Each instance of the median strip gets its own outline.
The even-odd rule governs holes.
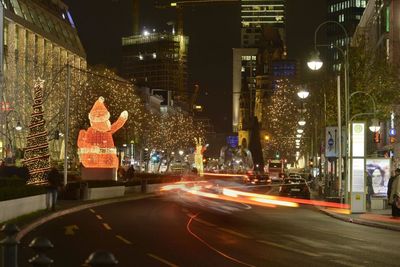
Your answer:
[[[167,265],[173,267],[178,267],[178,265],[176,265],[162,258],[150,253],[147,253],[147,255]]]

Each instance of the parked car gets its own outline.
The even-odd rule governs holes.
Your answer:
[[[308,185],[305,179],[304,178],[290,177],[289,175],[289,177],[283,180],[283,184],[280,186],[279,191],[279,196],[288,197],[301,198],[306,199],[310,199],[310,190]]]

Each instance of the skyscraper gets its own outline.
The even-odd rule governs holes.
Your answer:
[[[343,31],[338,25],[334,25],[333,23],[329,24],[327,33],[328,41],[331,46],[344,47],[346,43],[350,44],[351,40],[356,28],[359,23],[367,3],[367,0],[328,0],[328,20],[332,21],[336,21],[340,23],[346,30],[348,34],[348,40],[346,40],[346,37]],[[332,64],[334,71],[340,70],[340,62],[342,61],[340,53],[337,49],[329,49],[328,54],[329,60]]]
[[[146,31],[142,34],[122,38],[122,58],[121,75],[125,78],[132,80],[139,86],[145,86],[151,89],[160,89],[172,91],[176,101],[178,96],[184,101],[187,83],[187,67],[186,62],[188,43],[188,38],[187,36],[170,33],[164,33],[148,32]]]
[[[286,55],[285,36],[285,0],[241,0],[241,48],[233,48],[233,120],[232,124],[234,132],[238,132],[239,136],[239,142],[241,142],[242,138],[248,136],[254,116],[261,120],[261,116],[260,111],[262,107],[265,92],[272,89],[273,80],[272,65],[273,61],[284,59]]]
[[[265,26],[269,26],[278,29],[282,39],[284,40],[285,34],[285,0],[241,0],[241,43],[242,47],[257,47],[261,38],[262,34],[262,28]]]

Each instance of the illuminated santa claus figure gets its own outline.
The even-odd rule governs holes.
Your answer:
[[[80,130],[78,138],[78,152],[80,159],[80,161],[85,168],[118,168],[119,162],[117,157],[112,135],[126,123],[128,116],[128,111],[123,111],[118,119],[111,125],[109,118],[110,118],[110,114],[104,104],[104,97],[99,97],[92,108],[89,114],[89,118],[91,126],[86,130]]]

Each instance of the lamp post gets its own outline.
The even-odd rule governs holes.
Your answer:
[[[345,154],[345,162],[344,166],[345,180],[345,203],[348,203],[348,188],[347,190],[348,182],[348,150],[349,122],[349,62],[348,55],[349,37],[347,31],[344,26],[339,23],[335,21],[325,21],[318,26],[315,31],[314,36],[314,51],[311,58],[307,63],[308,67],[312,70],[317,70],[321,68],[323,64],[319,57],[319,53],[316,46],[323,46],[333,48],[335,48],[341,52],[344,63],[344,76],[345,98],[345,123],[346,131]],[[345,50],[339,47],[326,44],[317,44],[317,35],[319,30],[326,24],[334,24],[338,26],[343,30],[345,37]],[[342,202],[341,186],[342,176],[342,142],[341,111],[340,94],[341,96],[340,85],[340,75],[338,75],[337,80],[338,108],[338,145],[339,143],[338,152],[338,156],[339,162],[338,166],[339,190],[339,196]]]

